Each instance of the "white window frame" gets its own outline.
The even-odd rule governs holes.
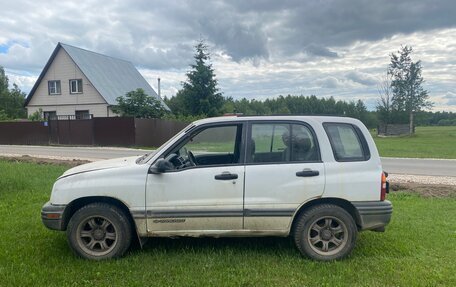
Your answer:
[[[52,80],[48,81],[48,94],[51,95],[60,95],[61,93],[61,89],[60,80]],[[54,92],[52,90],[53,88]]]
[[[70,94],[82,94],[83,92],[82,83],[82,79],[70,79],[69,82],[69,86]],[[75,86],[77,90],[73,91],[73,87],[72,83],[75,82],[76,84]],[[79,91],[79,87],[81,88]],[[79,84],[80,81],[80,86]]]

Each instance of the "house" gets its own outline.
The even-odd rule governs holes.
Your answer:
[[[107,117],[118,116],[112,111],[112,106],[116,105],[116,97],[124,96],[127,92],[141,88],[150,96],[154,97],[161,101],[165,108],[169,109],[166,105],[131,62],[115,58],[65,44],[59,42],[25,101],[28,116],[42,109],[44,118],[59,116],[68,116],[72,118]]]

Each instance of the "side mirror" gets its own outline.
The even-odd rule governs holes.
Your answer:
[[[160,174],[173,169],[174,167],[172,163],[164,159],[159,159],[155,164],[150,166],[149,171],[149,173],[154,174]]]

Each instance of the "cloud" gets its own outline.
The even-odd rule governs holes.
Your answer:
[[[357,71],[351,71],[353,72],[349,72],[346,77],[350,80],[354,82],[358,83],[362,85],[369,86],[373,86],[378,85],[379,81],[378,79],[373,76],[369,74]]]
[[[357,41],[376,41],[402,33],[407,34],[420,31],[428,31],[434,29],[456,27],[454,15],[456,11],[456,3],[450,0],[444,1],[423,0],[419,1],[378,1],[347,0],[343,1],[296,1],[288,15],[283,21],[282,28],[286,29],[286,33],[281,33],[279,37],[287,46],[290,53],[301,51],[309,42],[326,47],[338,47],[348,45]]]
[[[442,98],[446,99],[446,104],[449,105],[455,105],[456,107],[456,93],[449,92]]]
[[[314,44],[309,44],[311,45],[306,46],[305,51],[311,55],[332,58],[338,57],[338,55],[336,52],[332,51],[328,48]]]
[[[12,60],[7,64],[16,69],[25,63],[32,64],[50,47],[59,41],[130,59],[150,69],[181,68],[187,65],[189,55],[187,51],[200,37],[205,38],[217,48],[222,50],[235,61],[274,57],[288,57],[305,53],[311,56],[333,58],[339,56],[333,47],[342,47],[357,41],[375,41],[402,33],[409,33],[456,26],[454,15],[456,8],[455,2],[450,0],[436,2],[432,0],[391,2],[377,1],[277,1],[273,0],[255,1],[156,1],[152,4],[147,0],[101,2],[97,3],[81,2],[77,4],[61,1],[44,1],[39,6],[31,5],[31,0],[18,0],[3,4],[0,14],[0,25],[3,31],[0,41],[17,41],[30,44],[32,49],[29,56]],[[22,15],[20,24],[16,15]]]
[[[334,89],[342,87],[343,85],[341,82],[341,81],[334,77],[324,77],[326,78],[316,80],[313,82],[317,85],[322,88],[330,89]]]
[[[456,2],[449,0],[390,1],[334,0],[323,1],[275,0],[247,1],[243,0],[195,1],[178,0],[174,1],[114,0],[106,2],[42,0],[39,6],[31,0],[17,0],[4,2],[0,11],[0,65],[4,66],[9,76],[19,80],[22,76],[28,79],[38,76],[58,41],[131,61],[139,68],[153,86],[158,76],[162,77],[163,89],[168,96],[174,95],[193,60],[193,47],[200,38],[205,39],[209,45],[217,78],[225,96],[257,98],[271,97],[280,94],[315,94],[319,96],[333,96],[348,99],[378,97],[376,83],[388,65],[390,53],[398,50],[403,43],[414,47],[413,59],[422,60],[426,88],[433,99],[440,99],[449,91],[454,91],[454,80],[456,76]],[[30,81],[24,78],[20,85],[28,86]],[[438,108],[448,108],[439,102]]]
[[[29,76],[25,75],[17,74],[8,70],[5,71],[7,75],[9,80],[9,84],[10,88],[12,88],[14,83],[15,84],[23,91],[27,93],[30,91],[38,77],[36,76]]]

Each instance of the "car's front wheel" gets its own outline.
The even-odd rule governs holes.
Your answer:
[[[74,213],[69,222],[67,230],[67,235],[69,244],[76,254],[87,259],[100,260],[118,257],[122,256],[127,250],[131,243],[132,233],[131,226],[127,217],[121,210],[114,206],[104,203],[92,203],[81,208]]]
[[[338,206],[330,204],[322,204],[310,208],[302,213],[295,224],[293,236],[296,245],[302,254],[316,260],[327,261],[340,259],[346,257],[354,248],[357,235],[357,228],[352,216],[345,210]]]

